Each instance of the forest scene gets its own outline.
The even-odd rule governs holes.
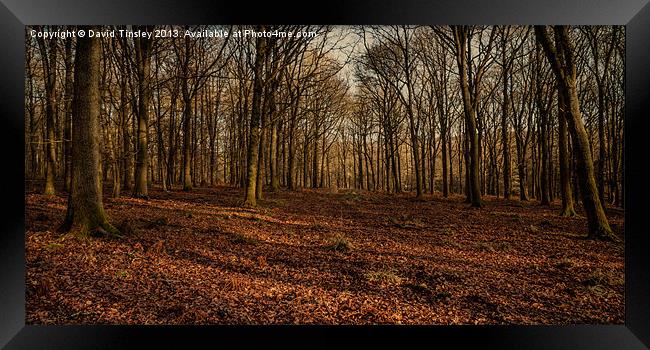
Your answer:
[[[437,324],[624,324],[624,199],[625,26],[333,26],[311,25],[200,26],[45,26],[25,27],[25,196],[26,324]]]

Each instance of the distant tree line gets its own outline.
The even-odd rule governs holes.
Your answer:
[[[68,192],[71,207],[82,208],[84,199],[101,204],[102,185],[110,186],[112,196],[126,195],[147,199],[150,186],[190,191],[194,188],[225,184],[246,188],[242,205],[255,206],[268,190],[332,187],[391,192],[413,191],[418,199],[429,193],[462,194],[472,206],[481,207],[485,196],[538,200],[544,206],[559,198],[562,203],[561,215],[572,216],[579,199],[588,218],[591,238],[613,239],[605,213],[606,206],[624,206],[623,153],[625,28],[613,26],[566,27],[496,26],[254,26],[255,31],[316,32],[316,36],[237,38],[83,38],[49,39],[26,37],[25,146],[26,177],[44,182],[43,193]],[[77,224],[83,231],[100,227],[111,233],[110,224]],[[133,26],[137,30],[172,29],[167,26]],[[31,29],[64,30],[72,27],[48,26]],[[218,27],[230,32],[251,27]],[[100,29],[127,29],[119,25]],[[201,28],[185,26],[179,32]]]

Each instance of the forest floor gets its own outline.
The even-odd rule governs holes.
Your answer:
[[[559,218],[559,202],[546,208],[533,201],[526,203],[487,198],[484,209],[471,209],[460,196],[445,199],[438,195],[416,202],[412,194],[394,195],[350,191],[306,190],[290,192],[267,193],[256,209],[241,209],[243,190],[229,187],[195,189],[191,192],[150,190],[150,200],[104,197],[104,206],[112,222],[127,236],[122,239],[96,238],[82,239],[55,233],[65,214],[66,196],[49,197],[28,192],[26,196],[26,324],[444,324],[622,324],[624,320],[624,244],[586,240],[586,218]],[[624,211],[610,208],[607,213],[614,231],[621,237],[624,227]]]

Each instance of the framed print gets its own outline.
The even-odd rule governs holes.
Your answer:
[[[575,1],[529,2],[371,2],[308,4],[183,2],[69,1],[58,2],[4,0],[0,10],[1,61],[5,202],[1,239],[0,344],[9,348],[120,348],[159,343],[167,347],[193,346],[223,338],[241,344],[257,342],[312,346],[439,343],[505,349],[646,349],[650,343],[650,279],[646,229],[646,144],[650,6],[642,1],[580,3]]]

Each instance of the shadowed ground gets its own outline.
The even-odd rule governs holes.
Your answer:
[[[79,239],[55,233],[65,214],[66,198],[27,193],[26,199],[27,324],[281,324],[285,323],[352,324],[400,323],[405,324],[526,324],[624,323],[624,244],[586,240],[586,218],[558,218],[559,202],[546,209],[535,202],[506,201],[488,197],[484,209],[472,209],[459,197],[446,199],[436,196],[417,202],[411,194],[389,195],[350,191],[305,190],[297,192],[268,193],[256,209],[240,209],[243,190],[229,187],[199,188],[189,193],[177,191],[167,193],[152,187],[149,200],[104,197],[104,206],[111,220],[127,237],[119,241],[106,238]],[[622,236],[624,213],[618,209],[607,209],[613,231]]]

